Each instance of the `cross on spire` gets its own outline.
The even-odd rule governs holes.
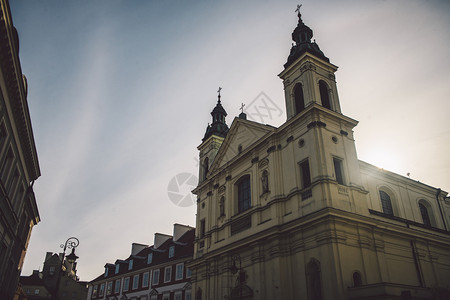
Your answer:
[[[300,15],[300,9],[302,5],[302,4],[298,5],[297,4],[297,9],[294,11],[299,13],[297,14]]]
[[[218,92],[217,90],[218,94],[218,103],[220,103],[220,99],[221,97],[220,93],[222,89],[219,85]]]
[[[245,104],[243,103],[241,103],[241,105],[240,109],[243,114],[244,112],[244,110],[243,112]]]

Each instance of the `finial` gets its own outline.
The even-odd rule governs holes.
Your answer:
[[[222,88],[219,86],[219,88],[217,92],[218,92],[218,103],[220,104],[221,101],[220,100],[221,97],[220,92]]]
[[[243,103],[241,103],[241,107],[240,108],[242,114],[244,111],[243,112],[245,104]]]
[[[301,16],[300,9],[302,5],[302,4],[298,5],[297,6],[297,10],[296,8],[295,12],[298,12],[299,22],[301,20]]]

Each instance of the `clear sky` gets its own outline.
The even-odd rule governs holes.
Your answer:
[[[46,251],[60,252],[59,245],[72,235],[78,237],[78,274],[82,280],[91,280],[104,271],[104,265],[129,256],[132,242],[152,245],[155,232],[172,234],[173,222],[195,226],[195,206],[179,206],[172,203],[168,190],[175,191],[173,177],[183,173],[197,175],[197,150],[216,102],[218,86],[222,87],[222,103],[228,114],[228,125],[238,115],[241,102],[246,103],[249,111],[262,101],[261,92],[281,109],[258,120],[278,127],[286,120],[283,86],[277,75],[283,70],[291,45],[291,34],[297,23],[295,1],[188,1],[98,0],[94,1],[10,0],[13,21],[19,32],[22,69],[29,83],[28,99],[42,175],[35,183],[36,196],[42,221],[33,230],[22,275],[30,275],[33,269],[41,269]],[[450,1],[394,0],[375,1],[303,1],[302,12],[303,20],[314,32],[314,37],[322,50],[339,69],[336,75],[342,112],[360,122],[354,131],[359,158],[373,164],[450,192],[450,22]],[[183,185],[178,193],[182,195],[191,186]]]

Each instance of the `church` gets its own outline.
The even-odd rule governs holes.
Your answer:
[[[353,131],[358,122],[350,117],[342,114],[335,79],[337,68],[312,40],[313,32],[303,21],[299,10],[298,23],[292,34],[293,44],[283,70],[279,75],[284,85],[287,120],[279,128],[247,120],[244,111],[228,126],[225,119],[227,115],[219,93],[217,104],[211,113],[212,120],[199,146],[199,183],[193,192],[197,197],[196,232],[193,261],[189,265],[193,272],[192,289],[195,299],[312,299],[448,299],[450,291],[450,199],[445,191],[379,168],[358,159]]]

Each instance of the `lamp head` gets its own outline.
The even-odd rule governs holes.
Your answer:
[[[70,253],[67,257],[66,255],[66,259],[69,263],[73,264],[79,257],[76,255],[75,254],[75,247],[73,247],[72,250],[71,255]]]

